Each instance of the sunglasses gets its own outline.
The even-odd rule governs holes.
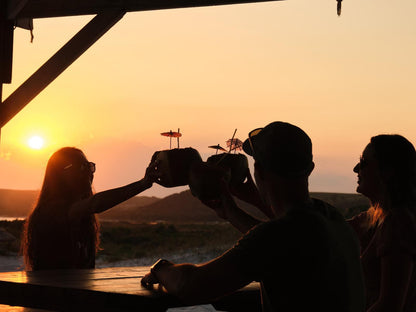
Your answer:
[[[81,171],[88,170],[92,173],[94,173],[96,170],[96,164],[92,162],[83,162],[80,167]],[[71,168],[73,165],[74,164],[70,164],[66,166],[65,165],[64,170]]]
[[[254,154],[254,148],[253,144],[252,139],[253,138],[263,130],[263,128],[257,128],[249,132],[248,136],[248,140],[252,151]]]

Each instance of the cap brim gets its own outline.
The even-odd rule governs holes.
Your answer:
[[[251,145],[248,138],[244,142],[242,147],[245,153],[251,156],[253,156],[253,151],[251,147]]]

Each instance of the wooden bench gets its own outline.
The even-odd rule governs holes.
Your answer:
[[[149,271],[149,267],[116,267],[85,270],[65,270],[26,272],[22,271],[0,273],[0,304],[50,310],[65,311],[165,311],[170,307],[175,307],[185,305],[176,298],[161,291],[151,291],[141,286],[140,279]],[[250,312],[261,311],[259,288],[258,283],[253,283],[231,294],[212,303],[218,310],[233,312],[250,311]]]

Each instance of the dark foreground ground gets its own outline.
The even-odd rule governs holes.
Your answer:
[[[173,224],[164,223],[144,224],[137,224],[125,222],[101,222],[101,249],[97,254],[97,267],[112,266],[150,265],[162,256],[178,262],[194,262],[198,263],[206,261],[219,255],[233,245],[240,236],[239,232],[227,223]],[[6,230],[17,238],[1,245],[0,250],[0,271],[16,270],[21,266],[22,262],[19,252],[21,230],[24,222],[20,220],[13,221],[0,221],[0,227]]]

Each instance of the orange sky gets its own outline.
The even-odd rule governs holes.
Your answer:
[[[311,191],[355,192],[355,178],[352,168],[370,137],[379,133],[400,133],[415,143],[416,137],[414,80],[416,76],[416,21],[413,16],[416,9],[415,1],[407,0],[399,2],[380,0],[376,1],[344,0],[342,17],[336,16],[336,0],[289,0],[277,2],[172,10],[129,13],[10,122],[2,130],[0,153],[1,188],[39,189],[48,156],[59,147],[68,145],[80,147],[97,166],[95,185],[97,191],[131,182],[141,177],[154,151],[169,148],[169,141],[158,133],[179,128],[183,134],[180,144],[198,149],[204,159],[213,152],[206,146],[225,142],[237,127],[237,137],[243,140],[250,130],[276,120],[291,122],[303,128],[313,139],[316,168],[311,178]],[[4,85],[3,100],[93,17],[80,17],[34,20],[34,42],[30,43],[29,32],[15,29],[13,84]],[[27,147],[26,139],[35,134],[45,137],[45,149],[32,150]],[[184,189],[165,189],[157,186],[143,194],[162,196]]]

